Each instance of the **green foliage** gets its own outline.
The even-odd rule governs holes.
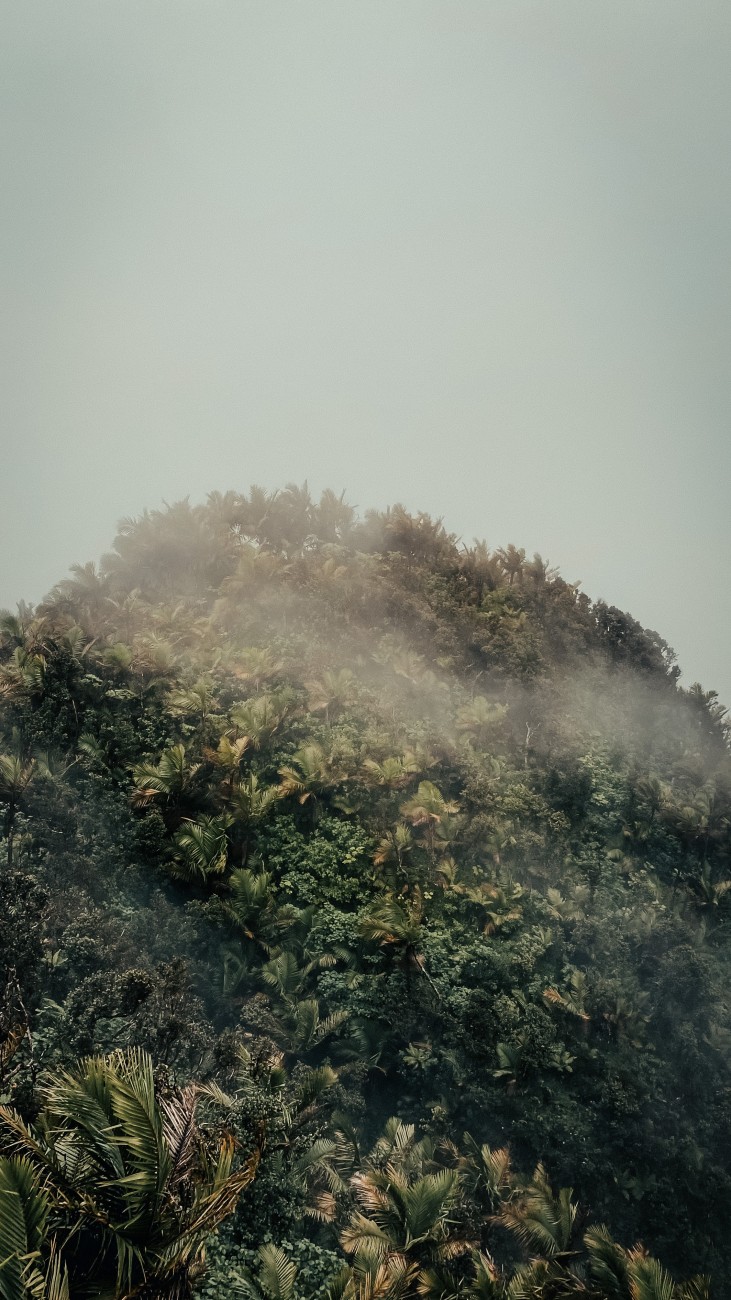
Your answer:
[[[45,1239],[48,1217],[48,1197],[38,1180],[31,1162],[24,1157],[0,1158],[0,1297],[4,1300],[24,1300],[42,1288],[41,1295],[45,1290],[45,1280],[37,1264]]]
[[[44,1091],[44,1110],[32,1128],[12,1109],[0,1106],[0,1134],[6,1145],[23,1155],[0,1164],[0,1193],[4,1193],[0,1232],[6,1278],[42,1250],[47,1213],[51,1207],[67,1239],[63,1249],[73,1282],[94,1283],[102,1295],[113,1283],[115,1296],[130,1296],[142,1283],[163,1293],[181,1290],[199,1267],[204,1240],[220,1221],[232,1212],[241,1192],[254,1176],[256,1160],[233,1170],[234,1145],[228,1137],[206,1146],[196,1122],[196,1089],[192,1087],[161,1097],[156,1089],[151,1058],[135,1050],[105,1058],[86,1058],[75,1071],[50,1078]]]
[[[143,806],[157,798],[178,805],[190,788],[198,766],[192,765],[187,757],[184,745],[177,744],[165,750],[156,764],[138,764],[132,772],[136,789],[133,802],[138,806]]]
[[[355,906],[374,889],[369,881],[372,840],[366,828],[340,819],[330,814],[323,814],[313,831],[303,833],[291,817],[280,816],[259,837],[260,849],[270,870],[278,874],[280,891],[299,905],[314,903],[333,903],[341,907]]]
[[[228,855],[227,831],[230,819],[227,817],[204,815],[198,821],[186,819],[174,837],[175,855],[170,864],[169,870],[177,878],[189,883],[207,884],[212,877],[220,876],[226,871]]]
[[[674,1283],[667,1271],[712,1273],[719,1293],[728,1290],[731,1134],[725,1095],[731,1055],[731,764],[727,715],[712,691],[680,688],[671,650],[627,615],[591,600],[522,548],[461,547],[439,522],[398,507],[359,519],[340,497],[290,486],[280,493],[226,493],[126,520],[102,565],[76,566],[39,607],[0,617],[0,1089],[27,1150],[4,1156],[6,1259],[0,1258],[0,1295],[76,1296],[84,1269],[118,1297],[167,1272],[161,1296],[246,1294],[252,1300],[377,1300],[578,1295],[701,1300],[704,1282]],[[256,1154],[258,1173],[211,1247],[207,1281],[191,1209],[210,1186],[221,1134],[203,1124],[187,1182],[168,1178],[165,1119],[196,1084],[213,1124],[223,1107],[241,1169]],[[21,1224],[20,1207],[44,1203],[43,1231]],[[611,1227],[585,1230],[579,1200]],[[525,1179],[510,1165],[509,1143],[535,1174]],[[57,1160],[76,1160],[62,1195]],[[642,1240],[664,1261],[617,1243]]]

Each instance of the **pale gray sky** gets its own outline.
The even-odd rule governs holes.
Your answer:
[[[2,541],[1,605],[40,597],[69,567],[107,550],[118,518],[181,496],[292,480],[341,489],[360,507],[400,501],[437,514],[460,535],[539,550],[591,595],[621,606],[676,646],[687,685],[698,677],[731,705],[729,471],[731,467],[731,3],[722,0],[256,0],[1,0],[0,56]]]

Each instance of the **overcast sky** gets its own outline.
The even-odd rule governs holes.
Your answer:
[[[207,491],[308,480],[314,490],[330,485],[362,508],[400,502],[438,515],[459,535],[539,550],[568,577],[659,631],[678,650],[685,685],[698,678],[731,705],[729,476],[731,457],[731,6],[727,0],[287,0],[1,0],[0,56],[1,383],[0,604],[39,599],[73,562],[96,558],[111,542],[118,518],[186,495],[202,501]]]

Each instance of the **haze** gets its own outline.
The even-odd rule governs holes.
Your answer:
[[[69,568],[108,549],[118,518],[189,494],[307,480],[314,492],[330,485],[362,508],[396,502],[441,516],[450,531],[540,551],[568,577],[659,631],[678,651],[685,685],[699,679],[731,704],[728,607],[730,423],[731,9],[727,3],[482,0],[318,2],[28,0],[3,6],[0,62],[2,261],[2,606],[40,598]]]

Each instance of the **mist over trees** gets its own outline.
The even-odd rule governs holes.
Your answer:
[[[492,1300],[580,1296],[626,1300],[695,1300],[729,1293],[731,1193],[731,768],[728,719],[714,692],[681,687],[673,650],[628,614],[592,600],[536,553],[460,543],[439,521],[398,507],[361,516],[333,491],[313,501],[306,486],[213,495],[125,520],[102,563],[75,566],[39,606],[0,616],[0,1300],[93,1296],[281,1300]]]

